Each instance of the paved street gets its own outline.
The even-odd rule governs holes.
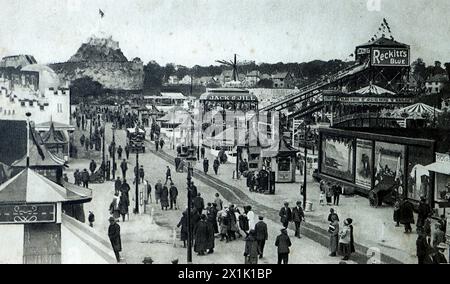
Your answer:
[[[177,236],[174,247],[173,235],[174,229],[181,216],[181,210],[163,211],[153,202],[147,208],[146,214],[137,216],[130,214],[130,221],[120,222],[123,246],[123,256],[127,263],[141,263],[144,257],[152,257],[155,263],[168,263],[177,257],[182,264],[185,260],[185,251],[182,247],[182,243],[178,239],[178,230],[176,230]],[[290,263],[338,263],[341,259],[328,257],[329,252],[327,248],[312,240],[305,237],[301,239],[294,239],[292,230],[288,230],[293,244],[290,256]],[[103,184],[92,184],[93,198],[92,202],[85,205],[86,215],[90,209],[96,216],[95,230],[103,231],[106,236],[108,224],[107,220],[109,216],[108,208],[113,196],[113,182],[107,182]],[[193,263],[244,263],[243,251],[245,244],[242,239],[228,243],[221,242],[216,238],[215,254],[199,257],[194,252]],[[144,154],[140,154],[139,160],[144,166],[146,177],[153,186],[159,179],[164,179],[167,162],[149,151]],[[279,223],[271,221],[266,216],[269,232],[269,239],[266,245],[265,257],[260,261],[264,263],[276,263],[277,258],[274,243],[281,227]],[[186,173],[175,173],[175,169],[171,166],[174,181],[179,190],[179,208],[186,208]],[[214,200],[214,195],[217,191],[194,177],[194,181],[206,203]],[[73,160],[71,164],[70,170],[87,167],[90,160]],[[120,145],[125,146],[125,130],[117,130],[116,135],[116,142]],[[135,155],[130,155],[129,168],[133,169],[135,162]],[[111,141],[112,133],[109,126],[106,133],[107,141]],[[230,202],[225,196],[223,199],[225,204]]]

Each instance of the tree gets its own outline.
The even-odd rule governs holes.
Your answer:
[[[257,84],[258,87],[265,88],[273,88],[273,81],[269,79],[264,79],[260,80]]]
[[[103,94],[105,90],[104,91],[103,85],[89,77],[82,77],[71,82],[70,87],[71,97],[72,103],[76,104],[82,101],[84,101],[90,97],[96,98]]]
[[[410,65],[412,65],[413,73],[414,75],[419,76],[424,79],[426,79],[428,74],[427,75],[426,65],[422,58],[418,58]]]
[[[146,65],[144,67],[144,89],[150,89],[160,87],[162,86],[162,81],[164,74],[163,66],[162,68],[156,61],[151,61]]]

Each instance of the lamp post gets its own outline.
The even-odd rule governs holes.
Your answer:
[[[135,213],[138,214],[139,214],[139,151],[140,150],[136,149],[136,161],[135,180]],[[138,130],[137,128],[136,130]]]
[[[193,168],[191,162],[188,162],[188,166],[187,185],[187,203],[188,201],[187,210],[187,220],[188,236],[187,257],[187,263],[192,263],[192,241],[191,220],[191,194],[192,178],[192,174]]]
[[[103,138],[102,152],[102,162],[103,170],[102,168],[103,175],[103,179],[106,180],[106,159],[105,154],[106,140],[106,124],[104,121],[103,125],[102,134]]]
[[[112,174],[114,181],[115,179],[116,166],[115,155],[115,150],[116,152],[115,145],[115,129],[116,131],[115,122],[112,126],[113,135],[112,139],[111,148],[111,154],[113,159],[112,170]]]
[[[303,190],[303,207],[305,211],[306,209],[306,199],[307,194],[306,192],[307,186],[307,145],[308,125],[307,127],[306,121],[304,125],[305,126],[304,135],[304,171]]]
[[[30,121],[31,113],[29,112],[26,113],[27,121],[27,128],[26,126],[27,132],[27,142],[26,140],[27,146],[27,152],[26,163],[26,167],[29,168],[30,164],[30,151],[29,147],[30,131]]]

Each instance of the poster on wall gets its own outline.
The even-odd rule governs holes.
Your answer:
[[[404,180],[404,168],[405,146],[403,145],[381,142],[375,142],[375,171],[374,190],[382,196],[384,192],[386,195],[393,190],[398,194],[403,194]]]
[[[430,173],[425,167],[433,162],[433,152],[431,148],[425,147],[413,146],[409,146],[408,149],[407,181],[407,197],[414,200],[420,200],[420,196],[421,197],[429,198],[431,193],[430,182]]]
[[[333,176],[338,178],[342,178],[349,181],[353,181],[353,159],[354,139],[345,137],[324,136],[322,142],[322,157],[321,166],[322,172],[328,175]]]
[[[369,189],[371,188],[372,174],[372,141],[366,140],[356,139],[356,168],[355,183],[360,186]]]

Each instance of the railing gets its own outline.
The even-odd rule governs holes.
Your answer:
[[[333,117],[333,125],[339,124],[344,122],[351,121],[357,119],[374,119],[381,118],[381,115],[378,113],[355,113],[357,114],[353,114],[337,117]]]

